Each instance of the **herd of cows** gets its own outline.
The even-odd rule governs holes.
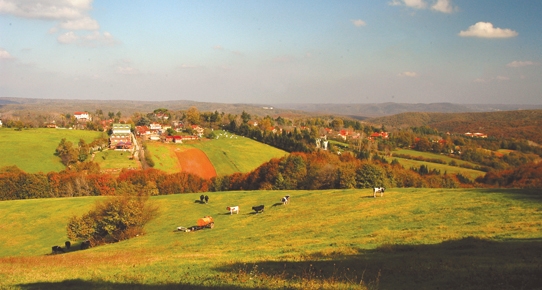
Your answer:
[[[212,217],[208,216],[198,220],[198,225],[187,228],[183,227],[178,227],[178,230],[187,232],[192,231],[199,230],[205,228],[213,228],[214,224]],[[65,249],[60,246],[56,245],[52,247],[52,254],[64,253],[71,248],[71,241],[65,241]],[[378,192],[379,193],[382,198],[385,190],[385,187],[373,187],[373,197],[376,198]],[[225,207],[230,213],[230,215],[234,213],[239,214],[240,210],[239,206],[231,206]],[[253,206],[252,209],[255,213],[260,213],[264,211],[266,205],[259,205],[257,206]],[[207,204],[209,201],[209,197],[206,195],[201,195],[199,201],[197,199],[196,201],[203,204],[203,203]],[[80,248],[81,250],[90,248],[91,244],[88,240],[81,243]],[[285,205],[289,204],[290,200],[290,195],[287,195],[281,198],[281,203]],[[205,221],[201,225],[199,221]]]

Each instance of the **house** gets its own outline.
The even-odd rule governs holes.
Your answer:
[[[92,120],[90,114],[87,112],[76,112],[75,111],[74,116],[77,120],[83,122],[90,121]]]
[[[131,149],[132,147],[131,133],[118,133],[116,134],[112,134],[109,139],[110,141],[110,148],[113,149]]]
[[[49,122],[45,123],[45,127],[48,128],[57,128],[55,121],[51,121],[53,122]]]
[[[183,137],[178,135],[174,135],[176,136],[173,136],[173,142],[176,143],[182,143]]]
[[[142,136],[142,137],[150,134],[151,133],[149,127],[145,126],[136,126],[135,131],[137,136]]]
[[[151,132],[157,132],[162,130],[162,125],[158,123],[154,122],[149,125],[149,127]]]
[[[204,129],[197,125],[192,125],[191,127],[194,132],[196,132],[196,133],[200,138],[203,135],[204,131]]]
[[[130,124],[126,124],[114,123],[112,126],[112,134],[127,134],[131,133],[131,126]]]
[[[387,139],[389,136],[387,132],[374,132],[368,137],[375,138],[380,138]]]

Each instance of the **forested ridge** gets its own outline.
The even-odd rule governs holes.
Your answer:
[[[462,113],[429,113],[415,112],[403,113],[391,116],[375,118],[367,120],[372,123],[395,127],[426,126],[436,129],[441,132],[446,132],[463,134],[469,132],[481,132],[493,137],[502,138],[511,138],[529,140],[537,143],[542,144],[542,110],[518,110],[516,111],[490,112]]]

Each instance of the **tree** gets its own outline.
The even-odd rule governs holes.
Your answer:
[[[126,196],[112,197],[102,202],[97,202],[92,210],[80,217],[74,216],[70,218],[67,227],[67,235],[70,240],[89,240],[93,245],[121,241],[144,233],[143,228],[147,222],[156,217],[158,208],[148,202],[148,196]]]
[[[186,115],[187,121],[191,124],[200,124],[200,113],[198,109],[195,107],[193,106],[189,108]]]

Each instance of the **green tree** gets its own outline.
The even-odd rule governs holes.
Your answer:
[[[144,233],[143,229],[146,223],[155,218],[158,212],[158,208],[150,203],[147,196],[122,196],[112,197],[102,202],[97,202],[92,210],[80,217],[74,216],[69,220],[67,227],[67,235],[70,240],[89,240],[93,244],[98,244],[116,242],[134,237]]]

